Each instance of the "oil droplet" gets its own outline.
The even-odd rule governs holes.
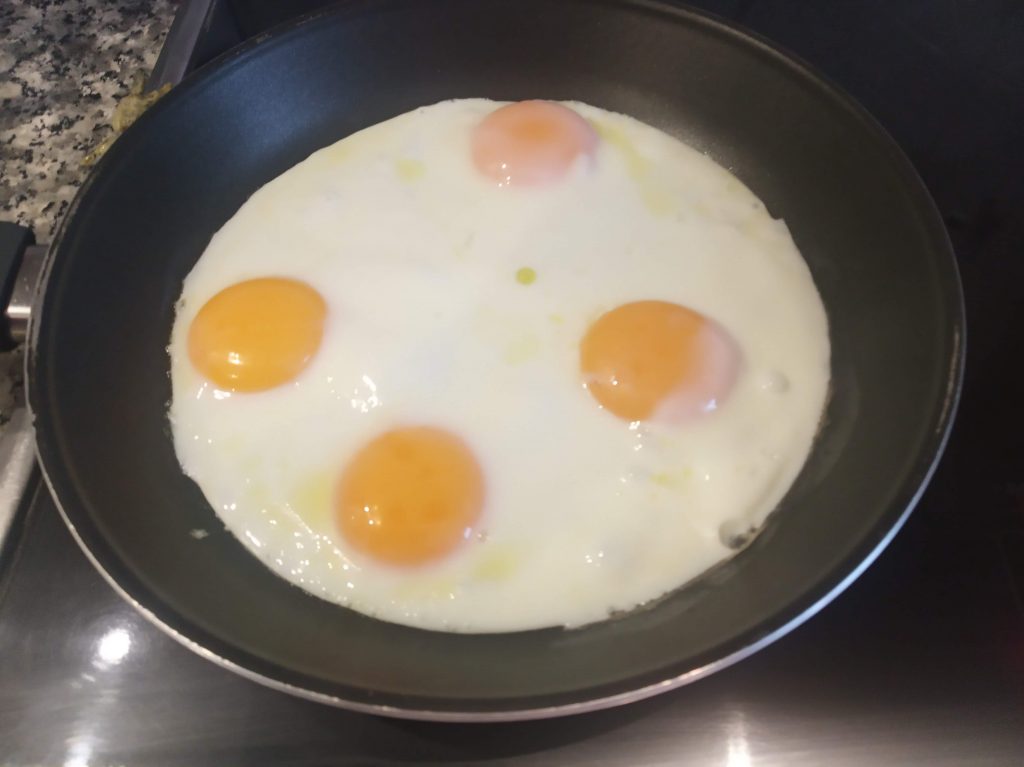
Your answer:
[[[311,528],[320,532],[330,530],[330,514],[332,490],[331,474],[325,471],[316,473],[309,476],[295,488],[292,498],[292,506],[306,524]]]
[[[535,282],[537,275],[535,269],[528,267],[522,267],[517,271],[515,276],[518,283],[524,285],[529,285]]]
[[[649,165],[648,161],[640,154],[626,136],[625,132],[615,126],[597,122],[595,126],[600,136],[609,144],[621,152],[626,164],[627,171],[634,180],[640,180],[647,172]]]
[[[351,147],[346,143],[341,143],[332,146],[323,150],[324,154],[328,161],[335,164],[339,164],[347,160],[351,153]]]
[[[481,580],[498,581],[506,579],[516,571],[519,558],[514,550],[510,548],[496,550],[477,564],[473,571],[473,576]]]
[[[540,341],[535,335],[529,334],[523,336],[508,343],[504,351],[503,359],[509,364],[516,365],[526,362],[536,356],[540,349]]]
[[[405,182],[409,182],[414,181],[422,177],[425,173],[425,167],[423,163],[417,160],[404,158],[401,158],[395,161],[396,170],[400,179]]]
[[[687,488],[693,475],[693,470],[687,466],[680,470],[658,472],[650,475],[650,481],[654,485],[674,491],[685,491]]]
[[[672,212],[673,204],[672,197],[651,175],[652,165],[636,148],[629,140],[625,132],[614,126],[606,124],[597,124],[598,133],[610,145],[619,151],[625,163],[627,172],[637,185],[643,204],[655,217],[663,217]]]
[[[672,212],[672,197],[664,191],[655,186],[652,182],[646,181],[641,183],[641,196],[644,204],[649,211],[654,215],[658,217],[665,216]]]
[[[672,486],[673,480],[672,476],[666,472],[660,472],[652,475],[651,479],[654,484],[666,487]]]

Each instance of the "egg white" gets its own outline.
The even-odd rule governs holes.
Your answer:
[[[730,173],[687,145],[637,120],[578,103],[568,104],[594,124],[602,138],[594,161],[581,160],[562,182],[535,188],[500,188],[473,169],[468,150],[471,128],[498,103],[474,99],[444,102],[407,113],[328,146],[259,189],[219,231],[184,282],[169,348],[173,396],[169,412],[177,457],[229,530],[273,571],[313,594],[385,620],[431,629],[478,632],[581,625],[638,606],[680,586],[731,554],[722,532],[759,526],[781,500],[809,453],[826,397],[830,355],[826,315],[808,269],[783,222],[774,220],[759,200]],[[385,567],[351,550],[334,526],[331,505],[337,475],[360,446],[387,429],[407,425],[435,425],[459,434],[479,458],[487,483],[486,507],[477,530],[450,557],[423,567]],[[680,426],[626,423],[601,409],[582,386],[578,366],[578,341],[602,311],[645,298],[677,302],[710,316],[730,332],[744,355],[742,372],[733,392],[715,413]],[[231,283],[268,275],[293,277],[313,285],[327,301],[329,318],[319,353],[296,381],[265,393],[239,395],[216,390],[189,363],[185,342],[192,319],[204,302]],[[515,277],[523,266],[536,271],[536,281],[524,286]]]

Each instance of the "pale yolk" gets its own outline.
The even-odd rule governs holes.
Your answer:
[[[484,479],[476,458],[463,441],[448,431],[431,427],[406,427],[387,432],[363,447],[343,470],[336,498],[337,523],[346,540],[356,549],[381,562],[398,565],[416,565],[435,560],[449,553],[469,535],[481,511],[484,498]]]
[[[631,421],[651,420],[679,421],[715,409],[730,392],[739,369],[740,355],[730,336],[717,324],[700,314],[677,304],[652,300],[624,304],[602,315],[589,328],[580,344],[580,368],[586,388],[600,404],[616,416]]]
[[[305,283],[288,278],[268,277],[240,282],[226,288],[207,301],[193,320],[188,333],[188,351],[191,362],[201,374],[221,389],[242,392],[254,392],[270,389],[292,381],[303,371],[320,346],[327,309],[325,301],[317,291]]]
[[[502,185],[539,185],[554,181],[562,177],[580,156],[592,156],[597,146],[597,134],[585,118],[567,107],[551,102],[535,100],[514,103],[499,108],[485,117],[475,129],[472,138],[472,160],[482,174]]]

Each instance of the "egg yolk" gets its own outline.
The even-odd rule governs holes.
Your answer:
[[[580,366],[585,386],[598,403],[618,417],[631,421],[651,420],[679,421],[715,409],[730,392],[738,372],[740,355],[731,337],[715,323],[697,312],[673,303],[651,300],[624,304],[603,314],[590,326],[580,344]]]
[[[267,277],[240,282],[225,288],[205,303],[191,323],[188,336],[188,351],[191,362],[199,372],[219,388],[239,392],[254,392],[270,389],[292,381],[304,370],[320,346],[327,309],[325,301],[317,291],[305,283],[289,278]]]
[[[337,523],[346,540],[356,549],[378,561],[396,565],[416,565],[435,560],[449,553],[469,535],[481,511],[484,497],[484,482],[482,472],[472,452],[460,438],[445,430],[431,427],[408,427],[394,430],[377,437],[361,449],[342,472],[336,498]]]
[[[588,121],[571,109],[552,102],[534,100],[514,103],[501,107],[487,115],[475,129],[472,138],[472,159],[477,169],[485,176],[503,185],[540,185],[560,179],[580,156],[592,156],[597,146],[597,134]]]

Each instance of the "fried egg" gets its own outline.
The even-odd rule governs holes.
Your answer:
[[[319,151],[262,187],[222,226],[183,283],[168,351],[173,394],[169,415],[177,458],[230,532],[275,573],[316,596],[384,620],[438,631],[499,632],[588,624],[654,601],[732,555],[734,533],[758,528],[791,486],[811,448],[829,388],[830,354],[826,311],[790,233],[740,181],[705,155],[649,125],[581,103],[466,99],[426,106],[361,131]]]

